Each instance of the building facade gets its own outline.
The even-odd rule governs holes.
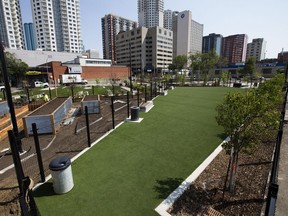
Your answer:
[[[178,15],[173,18],[173,58],[179,55],[187,55],[194,54],[197,52],[202,52],[202,48],[203,28],[203,24],[201,24],[193,20],[192,19],[192,12],[190,11],[182,11],[184,12],[179,12]]]
[[[246,60],[248,60],[248,58],[253,57],[257,60],[255,61],[260,61],[264,59],[265,59],[266,47],[266,41],[262,38],[255,38],[257,39],[253,39],[252,42],[247,44],[247,47]]]
[[[178,15],[179,12],[178,11],[166,10],[164,12],[164,28],[171,30],[173,30],[173,18]]]
[[[23,28],[21,13],[19,0],[1,0],[0,7],[0,33],[2,37],[2,41],[4,42],[4,46],[8,48],[15,49],[25,49],[24,35]]]
[[[278,62],[281,63],[288,63],[288,51],[284,51],[284,49],[282,52],[278,53]]]
[[[35,50],[36,48],[36,42],[34,30],[34,26],[33,23],[24,23],[25,43],[26,41],[26,50]]]
[[[203,37],[202,50],[203,53],[208,53],[209,51],[214,50],[218,56],[221,56],[222,49],[222,45],[223,37],[221,34],[217,34],[213,33]]]
[[[31,3],[33,17],[33,21],[35,25],[35,31],[37,44],[37,48],[47,51],[70,52],[75,53],[79,53],[83,51],[81,36],[80,19],[80,15],[79,0],[32,0]]]
[[[113,14],[109,14],[104,16],[101,20],[102,30],[103,58],[106,59],[111,59],[113,64],[115,63],[115,39],[116,35],[120,32],[128,31],[132,29],[137,27],[137,22],[123,18],[119,16],[111,15]]]
[[[144,71],[151,72],[159,72],[168,68],[168,65],[172,63],[173,39],[173,33],[169,30],[158,26],[151,28],[139,27],[135,29],[131,30],[127,32],[119,33],[116,37],[116,49],[117,63],[121,65],[127,65],[131,66],[132,71],[135,75],[135,73],[139,73]]]
[[[228,64],[232,65],[233,64],[244,63],[246,59],[247,42],[248,38],[246,34],[239,34],[235,35],[231,35],[223,38],[223,44],[222,53],[222,57],[226,58],[228,60]]]
[[[163,20],[164,18],[164,0],[138,0],[138,20],[139,26],[143,26],[144,27],[149,28],[157,26],[162,27],[164,26]]]

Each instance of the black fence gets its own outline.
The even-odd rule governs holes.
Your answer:
[[[32,188],[38,183],[45,182],[46,176],[50,175],[49,164],[52,159],[58,156],[68,155],[71,159],[86,148],[90,148],[98,140],[104,135],[115,128],[129,117],[131,113],[131,107],[139,106],[149,100],[151,100],[159,94],[161,88],[166,89],[167,85],[154,82],[139,87],[131,93],[108,96],[104,96],[100,97],[99,108],[99,113],[88,113],[88,107],[83,108],[79,106],[79,101],[76,101],[77,107],[74,112],[67,117],[59,130],[56,134],[38,134],[39,127],[34,123],[32,124],[33,136],[26,137],[23,131],[16,135],[13,131],[9,131],[9,138],[13,161],[11,160],[15,168],[19,190],[18,196],[22,214],[25,215],[40,215],[33,198]],[[20,154],[17,148],[20,142],[24,153]],[[10,172],[14,172],[11,168]]]
[[[283,104],[281,114],[281,118],[277,136],[276,143],[273,160],[271,173],[267,195],[266,207],[265,211],[265,215],[270,216],[276,215],[275,214],[277,197],[278,193],[279,186],[277,182],[278,178],[279,162],[280,156],[281,146],[283,131],[283,127],[285,115],[286,106],[287,100],[288,89],[286,86],[286,90]]]

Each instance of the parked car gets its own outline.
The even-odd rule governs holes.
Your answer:
[[[34,82],[32,87],[36,87],[47,88],[49,87],[49,83],[46,82],[36,81]]]
[[[0,83],[0,91],[4,91],[5,90],[5,86],[4,83]]]

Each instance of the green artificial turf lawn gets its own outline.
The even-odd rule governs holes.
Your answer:
[[[36,202],[42,216],[49,215],[101,215],[134,216],[139,215],[143,216],[157,215],[154,209],[159,204],[184,180],[194,171],[197,167],[222,141],[223,137],[222,128],[218,126],[215,120],[216,113],[215,108],[216,104],[222,102],[224,94],[229,91],[239,91],[239,89],[227,88],[213,88],[209,87],[197,88],[179,88],[169,91],[168,96],[160,96],[155,100],[153,109],[146,113],[141,113],[140,117],[145,119],[140,123],[125,123],[119,127],[108,136],[75,161],[72,163],[73,176],[75,187],[65,195],[55,195],[52,191],[52,183],[46,183],[35,192]]]

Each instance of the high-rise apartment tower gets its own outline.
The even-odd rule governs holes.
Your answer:
[[[247,46],[246,61],[249,57],[253,57],[257,60],[255,61],[262,61],[260,60],[265,59],[266,47],[266,41],[262,38],[255,38],[257,39],[253,39],[252,42],[247,44]]]
[[[79,0],[31,0],[31,4],[33,16],[34,23],[36,31],[37,47],[46,51],[50,51],[67,52],[77,53],[82,52],[82,44],[80,26],[80,15]]]
[[[0,5],[0,33],[5,47],[15,49],[25,49],[24,35],[23,31],[23,27],[19,0],[1,0]]]
[[[246,34],[238,34],[236,35],[231,35],[223,38],[223,43],[222,56],[228,60],[228,64],[231,64],[244,63],[246,59],[247,42],[248,38]]]
[[[135,21],[130,20],[117,16],[110,14],[106,15],[101,19],[102,27],[102,34],[103,54],[103,58],[106,59],[111,59],[111,60],[114,65],[115,61],[115,39],[116,35],[120,32],[128,31],[132,29],[137,27],[137,22]]]
[[[156,26],[163,27],[164,11],[164,0],[138,0],[138,20],[139,26],[142,26],[148,28],[154,27]]]

